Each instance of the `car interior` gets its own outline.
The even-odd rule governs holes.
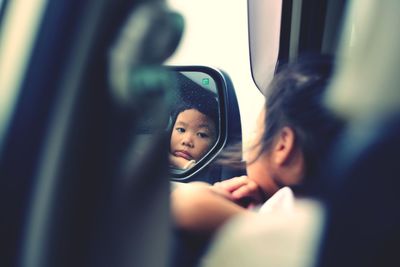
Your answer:
[[[221,161],[233,146],[243,159],[244,116],[233,75],[219,66],[195,64],[171,64],[167,60],[178,50],[186,29],[184,15],[172,8],[167,1],[147,0],[33,1],[29,2],[2,0],[0,4],[0,143],[0,266],[42,267],[63,266],[216,266],[201,260],[205,253],[212,248],[201,236],[192,236],[175,228],[170,212],[170,194],[175,186],[199,180],[210,184],[245,174],[244,169]],[[265,250],[261,241],[253,244],[263,256],[254,258],[251,253],[236,261],[244,244],[240,239],[230,242],[235,249],[223,258],[248,266],[394,266],[397,261],[397,249],[400,241],[399,182],[399,167],[397,154],[400,149],[400,102],[399,75],[400,57],[397,52],[400,40],[399,19],[400,1],[380,1],[322,0],[296,1],[291,0],[267,1],[247,0],[248,52],[252,78],[256,87],[262,92],[278,68],[302,56],[315,53],[333,55],[337,62],[335,75],[326,97],[326,105],[347,121],[346,132],[338,139],[320,174],[319,194],[323,209],[322,230],[309,229],[317,238],[301,245],[312,247],[307,257],[312,261],[295,261],[285,265],[284,257],[297,257],[300,250],[291,245],[282,253]],[[212,97],[218,111],[217,138],[208,151],[189,168],[172,167],[169,157],[173,109],[181,102],[198,102],[201,97]],[[278,29],[265,23],[269,11]]]

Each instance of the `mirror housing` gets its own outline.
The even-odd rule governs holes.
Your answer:
[[[228,74],[224,71],[206,66],[167,66],[167,69],[177,72],[184,72],[203,73],[206,77],[210,76],[215,82],[215,87],[218,98],[219,120],[219,133],[216,142],[209,152],[190,169],[183,170],[171,169],[170,173],[170,177],[172,181],[184,182],[201,181],[209,183],[214,183],[229,178],[243,174],[243,172],[226,166],[221,166],[213,163],[219,154],[227,147],[241,143],[242,139],[240,114],[236,96],[232,82]]]

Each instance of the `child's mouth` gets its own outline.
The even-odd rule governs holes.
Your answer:
[[[176,151],[175,154],[175,156],[184,158],[184,159],[188,160],[192,160],[192,157],[189,152],[185,151]]]

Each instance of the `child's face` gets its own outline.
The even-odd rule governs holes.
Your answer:
[[[213,121],[207,116],[195,109],[188,109],[180,113],[177,117],[172,132],[170,146],[170,151],[174,156],[183,158],[187,160],[193,160],[198,161],[207,153],[214,143],[216,139],[216,129]]]

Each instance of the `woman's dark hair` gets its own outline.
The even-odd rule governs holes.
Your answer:
[[[266,97],[266,106],[265,128],[264,135],[262,139],[262,146],[261,153],[269,150],[274,142],[274,139],[282,128],[287,126],[294,130],[296,137],[295,143],[301,148],[304,155],[305,161],[305,175],[308,179],[313,176],[320,165],[320,160],[324,158],[329,150],[333,142],[341,131],[344,125],[343,121],[326,108],[323,100],[325,92],[329,84],[334,69],[333,60],[329,57],[315,57],[297,61],[282,67],[275,76],[270,85],[265,93]]]

